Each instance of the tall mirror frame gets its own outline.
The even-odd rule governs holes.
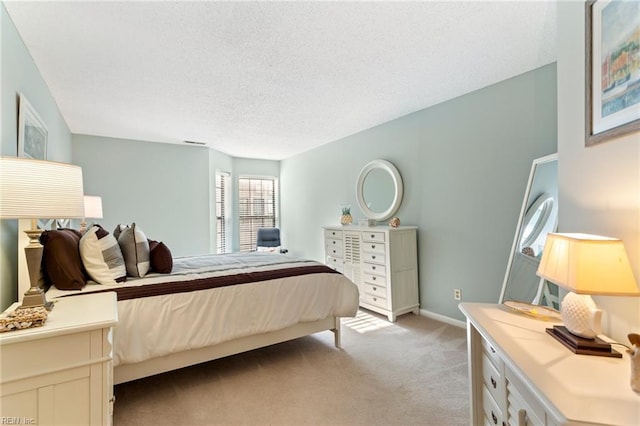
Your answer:
[[[559,309],[558,294],[557,286],[537,276],[536,273],[546,238],[546,233],[557,231],[558,205],[557,154],[552,154],[533,161],[522,205],[499,299],[499,303],[510,301],[524,302],[530,304],[547,306],[554,309]]]

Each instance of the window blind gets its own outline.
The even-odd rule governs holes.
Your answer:
[[[276,179],[271,177],[266,178],[240,177],[238,182],[239,190],[239,201],[240,251],[252,251],[256,249],[257,229],[265,227],[275,227],[276,219]]]
[[[228,188],[230,177],[229,173],[221,172],[217,172],[216,175],[215,193],[216,201],[216,253],[221,254],[226,253],[230,251],[227,237],[228,233],[228,228],[227,223],[229,218],[228,215]]]

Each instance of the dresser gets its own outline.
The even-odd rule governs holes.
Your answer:
[[[342,273],[357,284],[360,294],[360,306],[387,316],[390,321],[395,321],[397,316],[409,312],[419,315],[419,302],[417,252],[417,226],[402,226],[395,228],[385,226],[373,227],[350,226],[324,227],[325,263]]]
[[[622,347],[623,359],[574,354],[544,331],[555,323],[533,318],[511,311],[504,305],[472,303],[462,303],[458,306],[467,318],[467,330],[471,401],[471,425],[640,425],[640,396],[630,389],[630,359]]]
[[[108,425],[112,423],[113,401],[112,331],[117,321],[116,294],[111,292],[58,299],[43,326],[8,332],[0,333],[0,415],[3,422],[7,421],[13,424],[61,425]]]

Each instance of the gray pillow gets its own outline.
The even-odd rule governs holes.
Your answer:
[[[148,241],[142,230],[133,223],[130,227],[122,228],[118,238],[118,242],[124,258],[127,275],[134,277],[143,277],[149,272],[150,266],[150,250]]]

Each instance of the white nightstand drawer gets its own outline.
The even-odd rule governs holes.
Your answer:
[[[364,242],[373,242],[384,243],[385,241],[385,234],[384,232],[380,232],[370,231],[368,232],[366,231],[362,233]]]
[[[502,364],[503,362],[497,352],[486,339],[482,339],[482,343],[483,351],[489,358],[493,364],[496,369],[502,371]]]
[[[376,275],[365,273],[363,275],[364,282],[370,284],[381,286],[386,286],[387,284],[386,278],[387,277],[383,276]]]

